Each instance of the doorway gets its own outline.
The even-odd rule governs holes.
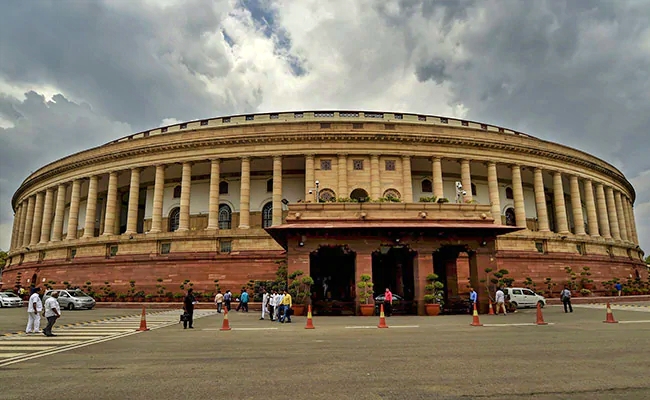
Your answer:
[[[335,315],[345,314],[347,309],[353,316],[356,292],[355,287],[355,274],[356,254],[346,246],[322,246],[310,254],[310,275],[314,281],[312,288],[312,300],[314,312],[320,315],[326,314]]]
[[[414,260],[416,252],[412,251],[406,246],[397,245],[393,246],[386,246],[382,245],[378,251],[373,252],[372,257],[372,271],[375,296],[382,295],[387,287],[392,291],[395,300],[403,300],[407,302],[413,302],[415,295],[414,266]]]

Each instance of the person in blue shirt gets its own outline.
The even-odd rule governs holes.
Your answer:
[[[615,284],[615,289],[617,290],[618,294],[618,296],[621,296],[622,292],[622,284],[619,282]]]
[[[242,292],[240,296],[240,304],[238,308],[238,311],[241,306],[243,312],[248,312],[248,308],[249,296],[246,289],[242,289]]]
[[[477,294],[472,287],[471,289],[470,287],[469,306],[470,310],[470,314],[472,314],[475,305],[478,306],[477,301]]]

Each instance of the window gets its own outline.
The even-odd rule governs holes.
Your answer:
[[[169,130],[168,129],[167,127],[163,127],[162,129],[161,127],[161,133],[165,133]]]
[[[513,208],[508,208],[505,213],[506,221],[506,225],[511,226],[516,226],[516,219],[515,212]]]
[[[39,251],[38,263],[42,262],[45,258],[46,254],[46,252],[41,250],[42,251]]]
[[[402,120],[403,118],[403,114],[394,114],[394,118],[397,119]]]
[[[544,242],[542,241],[536,241],[535,244],[536,250],[540,253],[545,253],[545,249]]]
[[[426,121],[426,116],[418,116],[418,121]]]
[[[168,225],[168,232],[172,232],[176,231],[179,227],[180,213],[180,207],[176,207],[171,210],[169,214]]]
[[[304,114],[301,112],[297,113],[294,113],[294,118],[303,118]]]
[[[334,112],[315,112],[314,115],[315,118],[330,117],[334,117]]]
[[[489,129],[488,128],[486,124],[481,124],[481,129],[485,130]]]
[[[174,186],[173,194],[173,198],[180,198],[181,196],[181,191],[182,189],[180,185],[179,185],[175,187]]]
[[[506,187],[505,191],[506,195],[506,199],[514,199],[513,192],[512,188],[510,187]]]
[[[228,182],[225,181],[221,181],[219,184],[219,194],[228,194],[229,186]]]
[[[161,255],[168,254],[170,253],[171,247],[171,242],[165,242],[160,244],[160,253]]]
[[[469,124],[467,121],[461,121],[461,125],[466,127],[470,125]]]
[[[229,206],[225,204],[221,204],[219,207],[218,220],[219,229],[231,229],[232,217],[232,211]]]
[[[329,123],[321,123],[320,126],[321,129],[327,129],[331,128],[331,124]]]
[[[363,123],[353,123],[353,129],[363,129],[364,126]]]
[[[254,119],[254,115],[247,115],[245,118],[246,121],[253,121]]]
[[[383,197],[388,199],[392,198],[393,199],[400,199],[401,197],[400,193],[395,189],[388,189],[383,193]]]
[[[433,181],[426,179],[421,182],[421,191],[424,193],[432,193],[432,182]]]
[[[266,191],[272,193],[273,191],[273,179],[268,179],[266,183]]]
[[[388,171],[395,171],[396,169],[396,164],[395,160],[386,160],[385,163],[385,170]]]
[[[363,170],[363,160],[353,160],[353,169],[356,170]]]
[[[262,226],[263,228],[270,227],[272,224],[273,212],[272,202],[268,202],[263,206],[262,213]]]
[[[279,119],[279,114],[275,113],[271,114],[270,114],[269,118],[272,119]]]
[[[326,188],[319,191],[319,195],[321,203],[322,202],[330,202],[335,200],[336,198],[335,192],[330,189]]]
[[[533,296],[536,294],[530,290],[526,289],[522,289],[522,291],[524,295]]]
[[[330,159],[321,159],[320,162],[321,168],[319,169],[324,170],[331,170],[332,165]]]
[[[473,183],[471,183],[471,192],[473,196],[476,196],[477,194],[477,189],[475,184]]]
[[[107,245],[107,249],[108,257],[114,257],[117,255],[118,251],[118,246],[116,245]]]
[[[72,248],[68,249],[68,260],[71,260],[75,258],[76,257],[77,249],[75,248]]]
[[[223,118],[222,119],[222,123],[229,123],[231,122],[231,118],[229,117],[225,117]]]
[[[586,248],[585,243],[578,243],[577,245],[576,243],[576,248],[577,252],[581,255],[585,255],[586,253]]]
[[[232,242],[229,240],[221,240],[220,243],[220,253],[230,253],[232,249]]]
[[[440,122],[446,124],[448,123],[448,118],[440,118]]]
[[[377,118],[382,119],[384,118],[384,114],[382,113],[364,113],[364,116],[367,118]]]
[[[207,126],[208,124],[208,120],[202,120],[200,123],[201,126]]]
[[[513,289],[513,294],[517,295],[521,295],[522,293],[523,292],[519,289]]]
[[[184,124],[180,124],[180,129],[186,129],[187,127],[187,123],[182,123]]]
[[[357,188],[352,191],[349,198],[357,200],[359,202],[365,202],[369,200],[368,192],[363,189],[359,188]]]
[[[341,112],[340,111],[339,116],[343,118],[346,117],[359,117],[359,113],[357,112]]]

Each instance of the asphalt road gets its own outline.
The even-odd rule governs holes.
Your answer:
[[[499,324],[527,324],[535,321],[535,310],[526,310],[506,317],[481,315],[482,327],[470,327],[470,316],[420,317],[392,317],[387,319],[390,329],[376,329],[378,317],[321,317],[314,320],[316,330],[304,330],[305,317],[295,317],[292,325],[258,320],[259,314],[230,313],[231,331],[221,332],[222,315],[204,317],[196,321],[194,330],[183,330],[179,324],[22,362],[0,368],[0,399],[51,398],[49,394],[100,399],[224,399],[475,399],[650,399],[647,352],[650,344],[650,313],[624,310],[614,311],[617,321],[647,321],[604,325],[605,310],[576,307],[574,314],[565,314],[560,307],[548,307],[543,311],[547,326]],[[123,314],[133,314],[133,310],[122,310]],[[104,312],[117,312],[121,310],[100,310]]]

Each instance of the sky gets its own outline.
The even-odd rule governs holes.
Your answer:
[[[292,110],[339,109],[400,111],[464,118],[506,127],[588,152],[618,167],[636,188],[635,214],[642,248],[650,252],[650,68],[650,2],[617,0],[440,0],[292,0],[97,0],[91,1],[31,0],[0,2],[0,250],[9,248],[13,216],[10,200],[15,190],[30,173],[56,159],[139,131],[171,123],[230,114]]]

